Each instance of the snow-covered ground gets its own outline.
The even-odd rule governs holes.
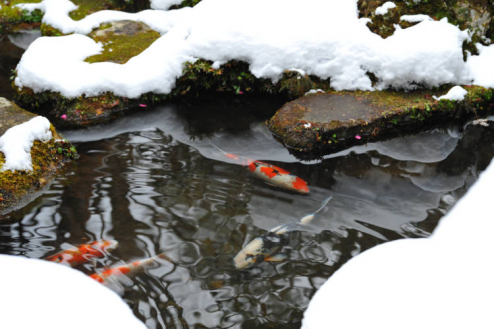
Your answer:
[[[12,329],[40,328],[61,329],[71,328],[75,329],[102,328],[146,328],[146,326],[135,317],[130,309],[117,294],[80,272],[66,266],[46,261],[15,256],[0,255],[0,286],[1,296],[0,301],[1,327]]]
[[[114,11],[100,11],[74,22],[67,14],[76,7],[69,0],[45,0],[40,3],[20,5],[25,9],[41,9],[45,14],[42,21],[66,33],[73,32],[80,33],[63,37],[41,37],[28,48],[17,68],[16,86],[32,88],[36,93],[48,90],[57,91],[68,97],[74,97],[82,94],[93,95],[109,91],[121,96],[135,98],[146,92],[170,93],[182,71],[182,63],[200,58],[214,61],[214,68],[232,59],[242,60],[250,63],[250,70],[257,77],[278,80],[284,70],[296,69],[325,78],[331,78],[331,87],[337,90],[369,90],[393,87],[414,88],[418,84],[433,86],[444,84],[477,84],[487,87],[494,87],[494,46],[483,47],[479,56],[471,56],[466,63],[463,59],[462,43],[470,38],[468,31],[462,31],[444,19],[436,22],[426,15],[405,18],[421,22],[407,29],[396,28],[394,35],[384,39],[370,31],[366,25],[369,19],[358,19],[357,0],[204,0],[194,7],[168,11],[148,10],[133,14]],[[131,19],[144,22],[163,35],[146,50],[123,65],[112,63],[85,63],[84,58],[99,53],[103,47],[85,35],[101,23],[121,19]],[[379,81],[376,87],[372,85],[368,72],[373,73]],[[170,1],[156,1],[164,5]]]
[[[494,220],[491,206],[494,182],[494,161],[468,192],[440,222],[431,237],[422,239],[406,239],[386,243],[370,249],[350,260],[329,278],[317,292],[311,301],[303,319],[303,329],[333,328],[411,328],[494,328],[494,314],[492,310],[494,303],[494,244],[491,239],[494,228]]]

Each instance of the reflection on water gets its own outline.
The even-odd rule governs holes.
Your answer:
[[[73,172],[57,178],[43,195],[24,209],[13,214],[14,224],[0,224],[0,253],[43,258],[68,246],[99,239],[116,239],[120,247],[105,258],[83,265],[79,269],[89,274],[106,266],[113,266],[165,252],[175,263],[160,261],[132,279],[123,280],[116,289],[139,317],[151,328],[210,327],[298,326],[311,297],[327,278],[351,257],[382,242],[402,238],[427,237],[438,221],[466,191],[493,157],[493,128],[468,126],[463,132],[437,131],[354,148],[317,162],[300,163],[270,136],[262,122],[261,107],[277,108],[271,101],[204,104],[202,114],[183,104],[166,106],[122,119],[112,124],[83,131],[66,132],[65,136],[76,143],[81,156]],[[285,250],[289,260],[277,263],[264,262],[247,270],[234,270],[232,259],[245,244],[274,226],[295,221],[318,208],[323,200],[331,194],[334,198],[304,231],[295,232]],[[299,195],[274,188],[251,176],[245,168],[230,162],[212,146],[211,142],[230,152],[262,160],[268,160],[308,181],[311,191],[308,195]]]

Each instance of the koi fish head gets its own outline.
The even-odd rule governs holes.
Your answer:
[[[273,255],[280,251],[283,245],[287,244],[287,240],[284,235],[271,232],[267,232],[261,236],[256,238],[247,244],[233,259],[234,264],[237,269],[244,269],[265,261],[270,261]],[[277,261],[277,259],[273,259],[273,261]]]

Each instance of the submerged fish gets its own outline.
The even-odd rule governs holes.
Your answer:
[[[285,256],[278,253],[284,245],[287,245],[289,241],[289,235],[286,233],[299,229],[301,225],[307,225],[314,219],[315,215],[323,209],[331,199],[333,197],[330,196],[322,202],[321,208],[310,214],[305,216],[298,222],[294,222],[277,226],[264,234],[256,238],[247,244],[233,259],[235,267],[238,269],[243,269],[264,261],[281,261],[285,259]]]
[[[172,261],[163,253],[158,255],[148,258],[142,260],[136,261],[123,265],[110,268],[100,273],[95,273],[89,276],[102,284],[108,281],[117,279],[123,276],[131,276],[141,271],[146,267],[153,264],[158,259],[164,259],[168,261]]]
[[[114,250],[118,247],[118,242],[114,240],[99,240],[86,244],[82,244],[69,249],[65,250],[53,255],[46,258],[46,260],[67,265],[74,267],[87,262],[92,258],[99,257],[103,257],[105,253],[110,252]]]
[[[277,166],[271,164],[241,156],[225,152],[217,146],[213,144],[210,144],[213,146],[227,157],[234,160],[241,165],[246,166],[251,173],[256,177],[265,181],[269,184],[296,192],[305,194],[309,192],[309,189],[306,181]]]

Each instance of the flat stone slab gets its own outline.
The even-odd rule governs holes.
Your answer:
[[[353,146],[386,139],[391,137],[418,132],[437,126],[468,119],[468,118],[485,116],[494,109],[494,90],[473,86],[464,86],[468,93],[464,100],[459,102],[446,100],[437,101],[431,96],[447,94],[448,87],[434,90],[422,90],[410,92],[398,91],[383,91],[367,92],[357,91],[331,92],[306,95],[284,105],[268,122],[268,127],[275,137],[287,147],[291,153],[302,159],[314,159]]]
[[[42,190],[51,180],[51,179],[65,167],[67,162],[76,157],[76,152],[69,142],[62,140],[60,135],[55,130],[52,125],[51,130],[53,137],[51,140],[45,143],[39,141],[35,141],[31,150],[31,154],[33,165],[33,172],[19,171],[12,172],[11,170],[2,171],[1,168],[5,160],[4,154],[0,151],[0,221],[8,218],[7,213],[20,208],[27,204],[36,198]],[[30,120],[37,115],[26,111],[4,98],[0,98],[0,137],[10,128]]]

